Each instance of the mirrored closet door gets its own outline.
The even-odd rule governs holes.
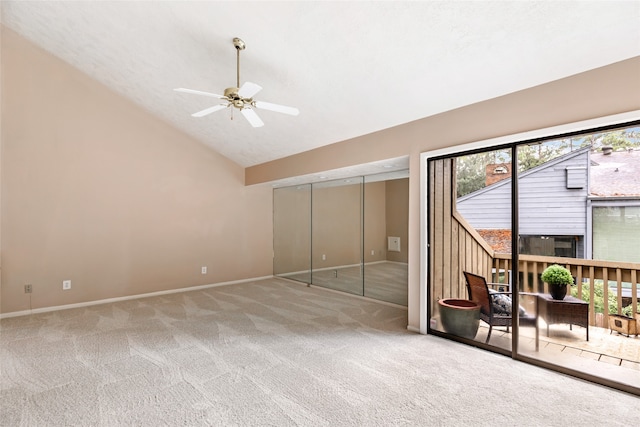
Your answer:
[[[409,189],[408,170],[322,182],[298,186],[274,189],[274,274],[283,277],[331,289],[407,306],[408,260],[408,205]]]

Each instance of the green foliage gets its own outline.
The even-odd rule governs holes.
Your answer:
[[[622,308],[621,313],[622,314],[629,317],[633,317],[632,305],[629,305]],[[617,302],[616,305],[617,307]],[[618,312],[613,312],[616,313]]]
[[[479,154],[460,157],[456,159],[456,169],[457,197],[460,197],[478,190],[485,186],[485,180],[484,163],[486,160],[488,153]]]
[[[485,187],[486,170],[486,166],[490,164],[510,162],[510,157],[507,153],[494,151],[464,156],[456,158],[456,169],[457,197],[461,197]]]
[[[615,150],[638,147],[637,139],[638,139],[640,133],[637,129],[629,129],[610,132],[603,134],[599,141],[599,146],[611,146]]]
[[[571,295],[575,297],[580,298],[585,301],[590,302],[593,306],[596,313],[604,313],[604,294],[602,282],[598,283],[597,284],[597,280],[594,286],[594,297],[593,301],[590,301],[590,292],[591,288],[589,284],[582,284],[582,295],[577,294],[578,290],[577,287],[572,287],[571,291]],[[610,295],[608,296],[609,306],[609,312],[612,313],[611,308],[612,308],[611,304],[614,303],[616,307],[613,313],[617,313],[617,304],[616,300]]]
[[[541,279],[545,282],[549,284],[560,284],[571,285],[574,281],[572,276],[569,270],[557,264],[553,264],[545,269],[541,275]]]
[[[602,280],[594,280],[594,296],[593,301],[590,301],[590,294],[591,286],[586,283],[582,283],[582,294],[578,296],[578,291],[577,286],[572,287],[571,292],[572,296],[579,298],[592,304],[596,313],[604,313],[604,288]],[[608,304],[608,312],[611,314],[618,314],[618,308],[617,297],[610,291],[607,298]],[[632,305],[627,305],[620,310],[622,314],[632,317]]]
[[[531,145],[522,146],[518,147],[518,169],[520,173],[533,168],[553,159],[567,152],[567,144],[563,142],[551,143]]]

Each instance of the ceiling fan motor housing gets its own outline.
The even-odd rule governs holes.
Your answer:
[[[248,105],[252,105],[253,100],[250,98],[243,98],[238,94],[239,88],[232,87],[230,88],[225,88],[224,95],[234,107],[241,109]]]

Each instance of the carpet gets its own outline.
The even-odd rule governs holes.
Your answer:
[[[640,421],[637,397],[437,337],[411,333],[406,330],[406,310],[279,279],[261,281],[0,320],[0,426],[177,426],[447,426],[451,425],[552,426],[637,425]]]

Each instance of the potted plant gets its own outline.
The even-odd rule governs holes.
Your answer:
[[[553,264],[545,269],[540,278],[549,285],[549,291],[553,299],[560,300],[564,299],[567,292],[567,286],[574,283],[573,277],[568,269],[557,264]]]

